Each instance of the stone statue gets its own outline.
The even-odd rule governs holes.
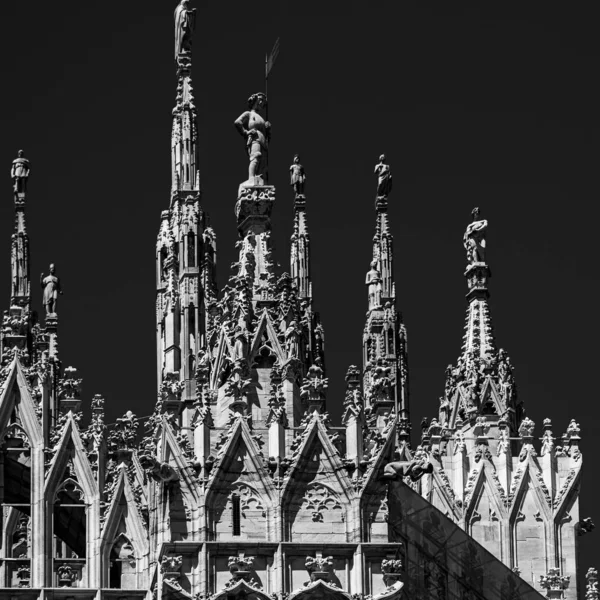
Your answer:
[[[192,38],[195,25],[195,9],[188,9],[189,0],[181,0],[174,12],[175,28],[175,61],[182,55],[190,56],[192,45]]]
[[[392,187],[392,178],[389,165],[385,163],[386,157],[382,154],[379,158],[379,163],[375,167],[374,171],[378,178],[377,189],[377,197],[387,197],[391,191]]]
[[[264,180],[263,175],[266,168],[271,124],[265,120],[261,114],[267,103],[267,99],[265,93],[259,92],[251,96],[248,100],[249,110],[244,112],[234,123],[240,134],[246,138],[246,147],[249,158],[249,172],[248,185],[264,185]]]
[[[285,341],[287,356],[288,359],[295,358],[299,358],[300,354],[300,347],[299,338],[300,332],[298,329],[296,321],[292,320],[286,330],[285,335]]]
[[[15,194],[24,193],[26,192],[28,178],[30,170],[30,165],[29,160],[24,157],[24,150],[18,150],[18,157],[13,161],[11,171],[11,176],[13,183],[13,187]]]
[[[398,461],[389,463],[384,466],[384,472],[381,478],[393,480],[397,479],[400,480],[408,475],[412,481],[417,481],[426,474],[433,472],[433,464],[429,460],[427,456],[414,457],[412,461]]]
[[[368,286],[369,310],[381,307],[381,302],[382,282],[381,275],[377,267],[377,261],[373,260],[370,264],[371,268],[366,275],[366,285]]]
[[[485,237],[488,223],[487,220],[478,220],[480,212],[479,208],[474,208],[472,212],[473,218],[473,222],[469,224],[465,232],[463,240],[464,246],[467,252],[467,259],[470,264],[481,263],[485,262],[485,257],[486,241]]]
[[[304,196],[304,188],[306,177],[304,167],[300,163],[300,158],[298,154],[296,154],[293,159],[293,163],[290,167],[290,184],[293,188],[296,196]]]
[[[60,279],[55,273],[55,265],[50,263],[49,270],[49,274],[46,276],[42,273],[40,277],[40,282],[43,289],[43,303],[46,308],[47,316],[54,315],[56,314],[56,303],[58,294],[63,294],[60,284]]]

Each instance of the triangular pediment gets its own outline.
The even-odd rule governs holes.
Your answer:
[[[110,549],[121,532],[121,525],[123,521],[126,536],[134,548],[134,556],[138,559],[148,554],[149,550],[148,541],[148,533],[145,527],[138,509],[135,494],[128,479],[126,465],[120,464],[118,473],[110,505],[108,509],[101,539],[102,547],[109,553]]]
[[[341,589],[337,586],[320,579],[319,580],[313,581],[304,586],[304,587],[294,591],[288,596],[288,600],[309,600],[313,598],[316,600],[351,600],[351,595]]]
[[[500,416],[504,413],[504,409],[502,403],[499,392],[493,380],[489,377],[487,377],[482,386],[480,397],[480,413],[485,414],[494,414],[489,412],[489,409],[492,409],[496,415]]]
[[[380,480],[383,473],[384,466],[390,462],[394,461],[394,453],[396,437],[396,428],[397,418],[395,418],[392,425],[388,430],[383,444],[377,449],[375,454],[365,473],[365,483],[363,488],[363,492],[372,484]],[[408,452],[407,448],[405,451]]]
[[[211,597],[211,600],[238,598],[241,600],[272,600],[271,596],[258,589],[242,579],[240,579],[235,583],[222,590]]]
[[[49,471],[46,478],[45,487],[46,497],[51,501],[58,488],[67,478],[65,474],[70,460],[77,483],[84,495],[87,504],[99,500],[99,491],[73,414],[70,410],[64,424],[59,442],[54,449],[54,456],[51,462]]]
[[[193,468],[179,444],[171,425],[164,414],[159,429],[160,441],[160,445],[159,460],[163,463],[168,465],[176,472],[183,491],[191,495],[190,501],[198,502],[201,495],[201,491],[196,478],[191,475]]]
[[[275,501],[277,494],[272,481],[264,465],[260,452],[244,418],[237,418],[228,435],[226,442],[219,451],[219,456],[212,469],[207,490],[207,500],[210,494],[225,493],[229,494],[237,490],[242,498],[255,498],[257,502],[264,501],[272,505]]]
[[[318,484],[324,485],[348,503],[356,496],[351,482],[344,469],[341,459],[337,450],[330,439],[328,431],[318,414],[314,413],[303,435],[303,440],[299,447],[295,450],[282,492],[282,498],[291,498],[296,492],[292,489],[300,485],[304,486]]]
[[[495,471],[494,466],[486,459],[482,459],[482,464],[478,471],[468,502],[464,507],[467,522],[477,514],[477,508],[484,494],[498,519],[505,519],[507,515],[507,510],[503,503],[499,501],[501,493],[492,475]]]
[[[517,469],[514,473],[509,496],[510,504],[508,513],[510,518],[514,519],[518,518],[524,498],[527,494],[532,494],[536,505],[546,521],[548,522],[552,520],[552,512],[550,496],[545,494],[542,488],[539,479],[535,472],[542,473],[532,454],[528,454],[527,458],[518,465]]]
[[[222,371],[228,362],[232,362],[233,349],[229,341],[225,326],[223,326],[220,331],[217,346],[214,354],[215,358],[212,371],[211,370],[210,384],[212,389],[217,389],[219,386],[219,381]]]
[[[251,365],[256,356],[266,349],[279,361],[279,364],[283,364],[286,360],[286,355],[279,342],[276,329],[265,308],[262,313],[259,319],[256,330],[251,343],[249,357]]]
[[[7,375],[2,385],[3,389],[0,395],[0,432],[7,433],[10,420],[14,412],[20,422],[19,426],[27,437],[30,446],[43,446],[43,438],[41,426],[36,413],[36,406],[34,402],[22,367],[16,355],[11,364]]]

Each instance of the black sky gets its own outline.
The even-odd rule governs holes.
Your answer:
[[[286,176],[294,153],[299,152],[307,172],[308,219],[312,243],[314,300],[325,326],[330,412],[339,417],[347,366],[361,361],[361,337],[367,301],[364,279],[371,256],[375,181],[372,170],[381,151],[387,154],[395,180],[389,210],[395,242],[395,286],[408,331],[413,424],[436,413],[444,382],[444,369],[460,352],[465,305],[463,232],[475,204],[489,221],[488,257],[493,273],[491,307],[497,340],[515,363],[520,396],[540,435],[542,419],[550,417],[559,436],[573,417],[581,423],[585,466],[581,512],[600,523],[598,461],[600,324],[597,225],[600,90],[597,76],[600,51],[596,15],[572,4],[525,5],[513,10],[496,3],[459,8],[423,2],[291,1],[253,3],[227,2],[198,3],[193,72],[199,119],[203,205],[218,236],[218,284],[226,282],[237,236],[233,211],[238,183],[247,177],[244,143],[232,126],[250,93],[263,89],[263,57],[280,35],[281,51],[269,83],[270,119],[274,125],[269,169],[278,194],[273,216],[276,259],[289,270],[289,237],[292,231],[292,197]],[[31,244],[35,307],[42,311],[38,275],[54,260],[65,291],[58,304],[61,360],[83,373],[85,405],[96,392],[105,395],[110,420],[131,407],[139,416],[150,413],[155,402],[154,251],[160,211],[168,207],[170,187],[170,126],[176,86],[173,58],[173,0],[81,2],[0,2],[0,161],[6,176],[0,215],[0,275],[8,308],[10,247],[14,213],[8,168],[21,147],[32,163],[27,218]],[[593,564],[595,535],[582,537],[581,571]]]

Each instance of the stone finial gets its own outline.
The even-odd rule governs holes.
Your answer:
[[[102,412],[103,414],[104,410],[105,400],[102,395],[96,393],[92,399],[91,404],[91,408],[92,412],[97,413]]]
[[[253,567],[255,556],[245,556],[242,552],[236,556],[230,556],[228,560],[228,567],[235,582],[236,581],[242,579],[246,581],[249,579]]]
[[[559,599],[564,598],[564,590],[568,588],[570,581],[570,576],[560,576],[560,568],[550,568],[546,576],[540,576],[540,586],[547,591],[545,595],[549,598]]]
[[[571,438],[578,438],[580,437],[581,429],[579,423],[578,423],[573,419],[572,419],[566,430],[566,437]]]
[[[399,559],[384,559],[381,564],[381,569],[382,571],[384,584],[389,587],[401,580],[402,576],[402,561]]]
[[[183,555],[166,555],[162,557],[160,568],[163,580],[177,583],[181,575],[181,571],[183,562]]]
[[[589,568],[586,574],[586,589],[585,600],[600,600],[600,594],[598,588],[598,574],[597,569],[593,568]]]
[[[330,578],[333,567],[333,557],[331,556],[324,557],[318,552],[316,557],[307,557],[305,563],[305,567],[309,574],[311,581],[323,580],[327,580]]]
[[[66,564],[62,564],[57,567],[58,582],[60,587],[72,587],[77,577],[77,573],[70,565]]]
[[[31,570],[29,566],[21,566],[17,569],[17,573],[18,587],[21,588],[26,588],[30,587],[31,574]]]
[[[550,418],[545,418],[543,421],[543,427],[544,431],[542,437],[542,445],[540,455],[544,456],[548,454],[551,454],[554,447],[554,438],[552,430],[552,424]]]
[[[523,438],[532,438],[535,424],[532,420],[526,417],[522,421],[519,430],[519,435]]]
[[[117,419],[115,426],[108,437],[108,443],[111,451],[130,450],[134,448],[137,440],[137,432],[139,424],[136,415],[131,411],[127,411],[124,416]]]
[[[579,521],[577,529],[579,535],[584,535],[591,532],[595,529],[595,525],[592,518],[588,517]]]

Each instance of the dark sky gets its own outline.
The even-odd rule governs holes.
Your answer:
[[[290,1],[251,3],[199,2],[193,68],[199,120],[203,204],[218,235],[219,285],[226,281],[237,235],[233,211],[238,184],[247,177],[244,143],[232,126],[251,93],[263,89],[264,56],[279,35],[282,49],[269,81],[270,119],[274,125],[269,169],[278,194],[273,219],[276,258],[287,271],[293,208],[287,169],[297,151],[306,169],[314,299],[325,326],[330,412],[339,417],[347,366],[361,361],[361,339],[367,299],[364,277],[369,265],[374,224],[374,166],[381,151],[387,154],[395,178],[389,212],[395,241],[396,291],[408,330],[413,424],[436,413],[444,382],[444,369],[460,352],[465,306],[463,231],[476,204],[489,221],[488,258],[493,273],[491,307],[497,340],[515,363],[519,393],[541,436],[541,420],[550,417],[559,436],[573,417],[581,423],[585,466],[581,513],[600,523],[600,510],[592,500],[600,491],[598,472],[600,319],[597,221],[600,89],[597,83],[600,48],[595,15],[574,4],[521,5],[516,11],[495,2],[461,9],[424,2]],[[14,213],[8,169],[19,148],[24,148],[32,164],[27,213],[36,309],[42,310],[38,276],[54,260],[65,291],[58,304],[62,364],[77,366],[83,376],[85,405],[96,392],[105,395],[110,420],[131,407],[139,416],[150,413],[155,402],[154,251],[160,212],[169,204],[171,110],[175,100],[172,15],[176,0],[69,2],[0,2],[0,66],[4,81],[0,98],[0,163],[6,175],[0,213],[0,279],[8,308],[10,240]],[[595,535],[582,537],[581,571],[593,563]]]

